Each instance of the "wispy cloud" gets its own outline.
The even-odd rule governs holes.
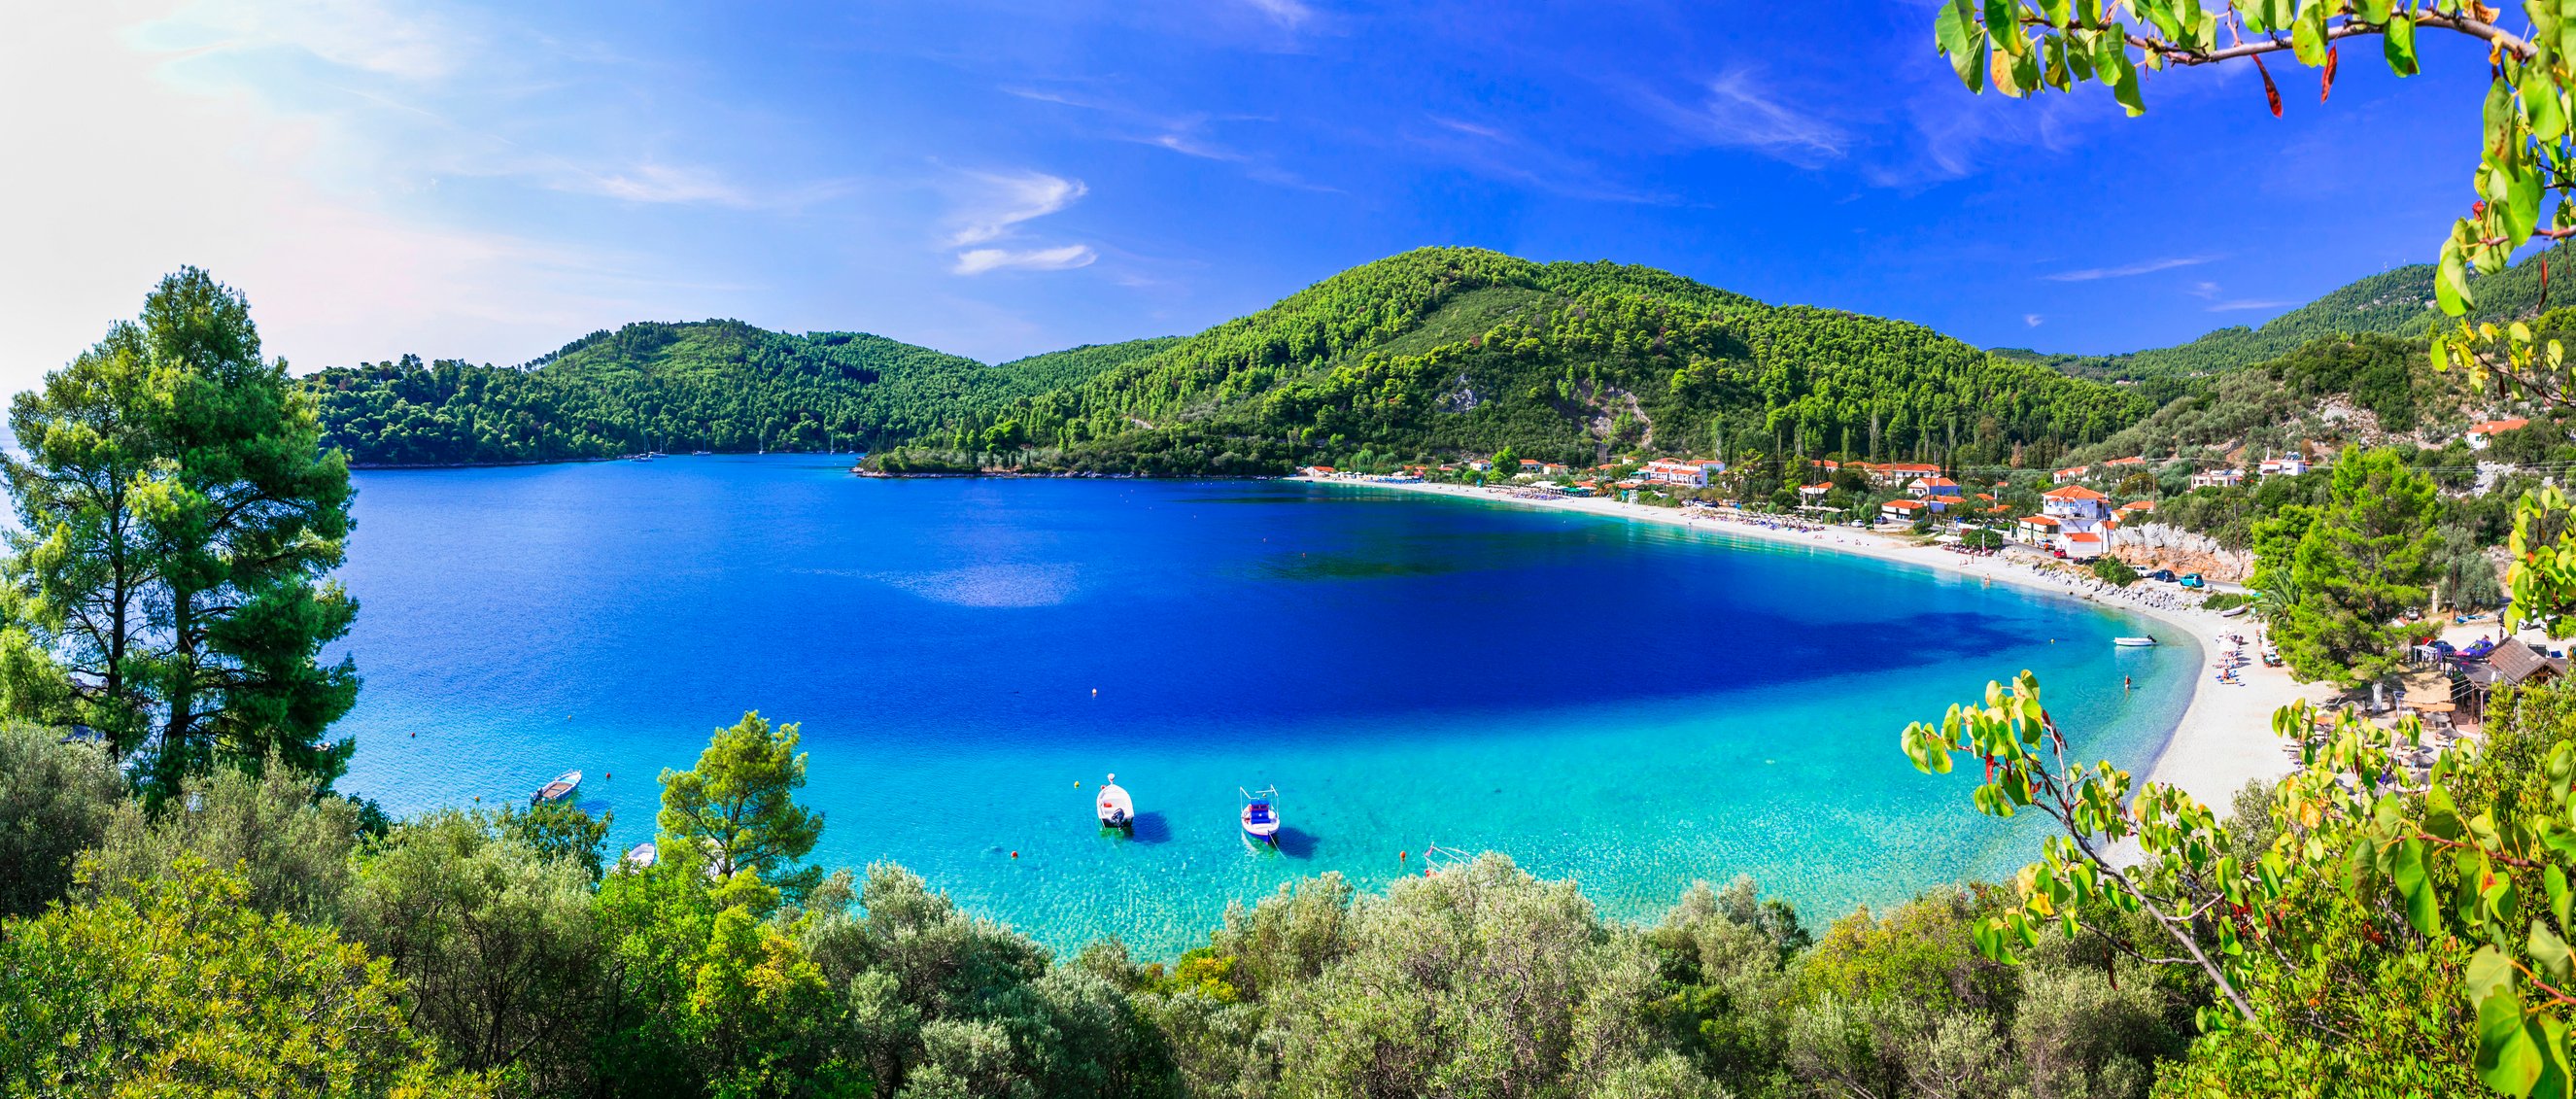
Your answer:
[[[1635,93],[1644,108],[1689,138],[1715,145],[1747,149],[1804,167],[1812,167],[1844,157],[1854,141],[1850,133],[1812,110],[1788,106],[1779,91],[1765,84],[1760,71],[1741,67],[1704,82],[1698,103],[1686,104],[1641,88]]]
[[[2111,267],[2090,268],[2056,273],[2041,276],[2045,281],[2064,282],[2079,282],[2130,277],[2204,264],[2219,257],[2203,255],[2190,257],[2170,257]]]
[[[1052,248],[1020,250],[981,248],[961,251],[952,270],[959,275],[976,275],[1003,269],[1054,271],[1074,269],[1092,265],[1098,258],[1096,251],[1088,245],[1077,244]]]
[[[1001,238],[1019,224],[1060,211],[1088,193],[1085,183],[1034,171],[1011,174],[966,173],[967,178],[979,184],[982,193],[970,201],[957,213],[958,227],[946,240],[950,246],[962,246],[988,242]]]
[[[2023,315],[2023,319],[2027,327],[2038,327],[2044,322],[2044,318],[2041,314],[2033,313]]]
[[[1243,0],[1252,8],[1283,28],[1293,30],[1302,26],[1314,17],[1313,9],[1299,0]]]
[[[1087,186],[1080,181],[1031,170],[1007,173],[959,172],[963,184],[950,222],[954,227],[942,244],[957,251],[951,272],[969,276],[1005,269],[1052,271],[1086,267],[1098,259],[1097,251],[1085,244],[1030,244],[1017,247],[996,246],[1018,239],[1025,223],[1062,211],[1087,194]]]

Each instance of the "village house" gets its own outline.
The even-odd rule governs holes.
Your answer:
[[[1571,472],[1569,466],[1559,463],[1543,463],[1540,467],[1539,471],[1541,475],[1550,477],[1567,475]]]
[[[2134,500],[2120,507],[2119,512],[2127,515],[2142,516],[2153,512],[2156,505],[2154,500]]]
[[[1950,505],[1961,501],[1962,493],[1957,483],[1947,478],[1937,477],[1916,478],[1908,487],[1908,494],[1913,498],[1924,501],[1928,509],[1935,513],[1946,513]]]
[[[1469,471],[1481,473],[1491,472],[1494,467],[1492,461],[1482,460],[1475,460],[1466,464]]]
[[[1803,502],[1807,504],[1816,504],[1831,491],[1832,486],[1828,481],[1811,484],[1799,485],[1797,491]]]
[[[1649,480],[1654,482],[1705,487],[1708,482],[1709,466],[1715,464],[1681,460],[1658,459],[1647,463],[1640,471]],[[1723,466],[1717,465],[1722,472]]]
[[[2232,487],[2241,484],[2244,476],[2242,469],[2226,468],[2198,472],[2193,474],[2189,482],[2192,488],[2215,487]]]
[[[1871,466],[1864,466],[1869,472],[1873,482],[1884,487],[1900,486],[1919,478],[1941,476],[1940,466],[1921,463],[1887,463]]]
[[[2090,472],[2091,466],[2076,466],[2054,471],[2052,475],[2054,483],[2063,485],[2078,480]]]
[[[2263,476],[2300,476],[2307,472],[2310,468],[2304,457],[2294,456],[2284,456],[2279,458],[2265,459],[2258,467],[2258,472]]]
[[[1535,459],[1519,459],[1519,472],[1524,475],[1538,475],[1543,473],[1546,463]]]
[[[2468,428],[2466,440],[2472,449],[2485,449],[2496,435],[2528,427],[2529,421],[2525,418],[2511,418],[2483,422]]]
[[[2126,471],[2136,468],[2143,468],[2146,464],[2146,459],[2142,456],[2132,456],[2107,460],[2103,464],[2107,471]]]
[[[2104,547],[2104,538],[2100,533],[2086,531],[2064,533],[2061,537],[2058,548],[2064,551],[2071,561],[2089,561],[2101,557]]]
[[[1924,501],[1911,499],[1898,499],[1885,502],[1882,506],[1881,517],[1882,521],[1911,524],[1927,513],[1927,505]]]
[[[2044,515],[2023,516],[2016,524],[2014,536],[2027,544],[2043,548],[2053,547],[2059,531],[2058,519]]]
[[[2109,498],[2101,492],[2081,486],[2063,486],[2041,495],[2043,514],[2059,519],[2061,530],[2072,532],[2092,530],[2110,517]]]

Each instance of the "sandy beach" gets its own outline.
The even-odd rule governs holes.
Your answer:
[[[2032,554],[1971,556],[1846,526],[1809,531],[1734,520],[1700,510],[1643,506],[1596,498],[1525,499],[1500,490],[1423,482],[1379,482],[1337,478],[1298,478],[1324,483],[1457,497],[1510,506],[1581,512],[1867,557],[1949,573],[1981,577],[2071,599],[2081,599],[2146,616],[2189,634],[2203,653],[2191,702],[2144,780],[2176,786],[2225,815],[2235,792],[2251,779],[2277,779],[2289,774],[2291,762],[2270,730],[2273,711],[2300,699],[2319,697],[2323,687],[2293,682],[2286,670],[2254,662],[2238,670],[2236,682],[2219,682],[2215,666],[2220,656],[2236,647],[2231,637],[2244,635],[2248,656],[2257,653],[2257,623],[2246,617],[2229,619],[2213,613],[2157,605],[2146,598],[2172,589],[2145,583],[2124,591],[2046,563]],[[1997,669],[1997,678],[2008,677],[2014,669]]]

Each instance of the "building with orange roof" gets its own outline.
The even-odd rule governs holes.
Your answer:
[[[2487,421],[2474,425],[2468,429],[2466,440],[2473,449],[2484,449],[2491,443],[2494,436],[2505,432],[2522,429],[2529,425],[2528,418],[2511,418]]]

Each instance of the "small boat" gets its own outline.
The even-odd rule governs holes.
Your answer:
[[[530,805],[536,805],[558,801],[568,797],[577,790],[583,779],[583,774],[579,769],[567,772],[536,790],[530,797]]]
[[[1134,827],[1134,809],[1132,800],[1128,792],[1114,782],[1115,776],[1113,772],[1108,777],[1109,783],[1101,787],[1098,793],[1096,809],[1099,822],[1103,828],[1115,828],[1132,835]]]
[[[1246,834],[1257,840],[1276,846],[1278,833],[1281,827],[1281,819],[1275,807],[1277,792],[1274,785],[1257,792],[1238,788],[1245,802],[1240,814],[1242,828]]]
[[[2124,636],[2113,638],[2113,645],[2121,647],[2151,647],[2157,645],[2158,641],[2151,636]]]
[[[623,857],[623,862],[627,865],[638,869],[649,868],[658,861],[658,851],[655,843],[649,841],[637,845],[627,851]]]

